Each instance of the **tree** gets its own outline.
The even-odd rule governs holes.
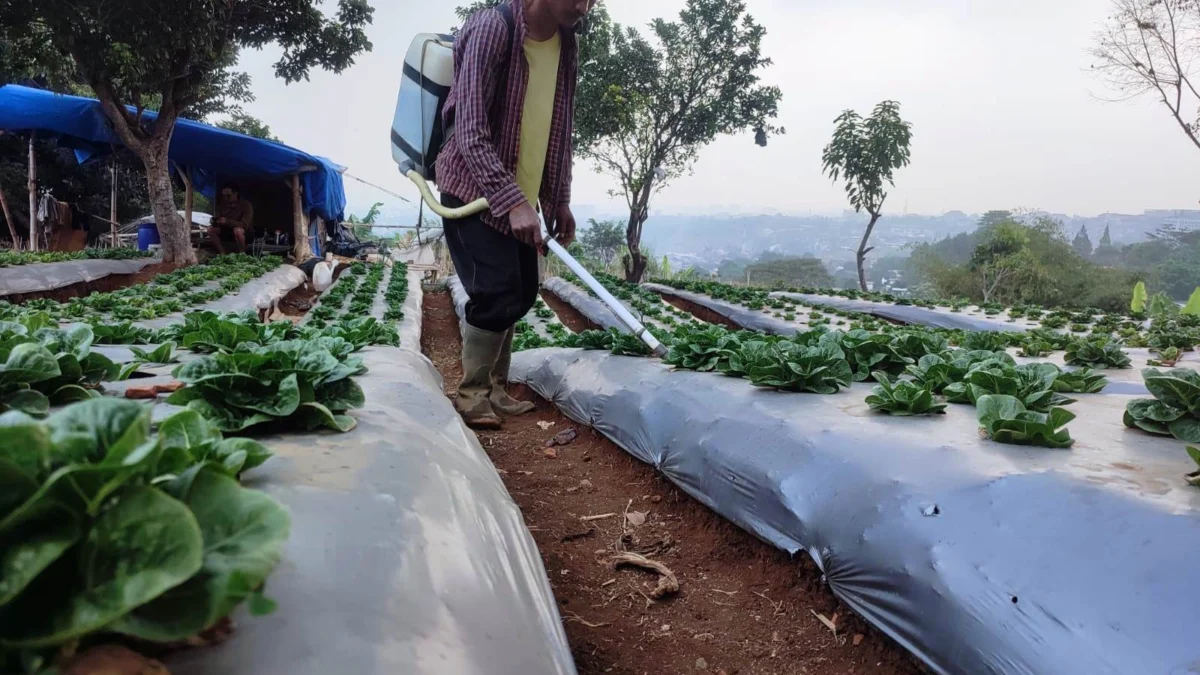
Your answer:
[[[1073,241],[1072,246],[1079,255],[1086,258],[1092,254],[1093,248],[1085,225],[1083,225]]]
[[[820,259],[809,257],[787,257],[761,261],[745,268],[744,273],[750,284],[773,287],[800,287],[827,288],[833,285],[833,279]]]
[[[272,134],[269,126],[257,118],[239,110],[232,113],[228,119],[218,122],[217,126],[239,133],[266,140],[280,142],[280,139]]]
[[[372,234],[372,228],[381,212],[382,202],[376,202],[371,206],[366,214],[360,217],[353,214],[349,216],[348,222],[355,226],[352,228],[356,237],[361,240],[371,236]]]
[[[614,177],[629,210],[626,232],[627,255],[624,260],[626,280],[640,281],[650,260],[640,243],[652,195],[689,170],[698,152],[718,136],[754,129],[758,143],[765,144],[767,135],[784,131],[769,124],[776,116],[782,92],[776,87],[760,85],[760,73],[772,62],[760,53],[765,30],[748,14],[743,0],[688,0],[676,21],[657,19],[650,26],[653,42],[644,39],[636,30],[598,21],[581,51],[580,85],[577,96],[576,149],[581,156],[593,160],[600,171]]]
[[[186,114],[204,116],[202,104],[249,83],[247,78],[228,69],[239,49],[278,44],[283,53],[274,68],[277,76],[290,83],[306,78],[314,66],[340,73],[352,64],[356,55],[371,48],[364,31],[374,12],[365,0],[339,0],[336,18],[326,17],[315,0],[226,0],[219,2],[128,0],[4,0],[9,13],[4,34],[28,42],[43,39],[69,58],[69,77],[92,88],[117,136],[143,163],[151,205],[159,227],[166,262],[195,263],[188,228],[177,215],[168,162],[168,151],[176,120]],[[143,113],[156,107],[158,115],[152,121]]]
[[[1097,63],[1092,67],[1123,100],[1150,94],[1161,102],[1192,144],[1200,149],[1200,71],[1200,4],[1195,0],[1114,0],[1112,13],[1104,27],[1096,36],[1091,52]]]
[[[586,254],[601,262],[606,269],[611,264],[624,244],[624,226],[618,221],[612,220],[598,221],[590,218],[588,229],[581,233],[579,240]]]
[[[1120,262],[1121,254],[1120,250],[1113,245],[1110,232],[1110,228],[1106,225],[1104,232],[1100,241],[1093,253],[1093,257],[1099,264],[1112,266]]]
[[[860,289],[864,291],[868,290],[864,266],[865,257],[873,248],[868,245],[874,229],[882,214],[882,207],[888,195],[886,187],[894,184],[893,175],[895,170],[908,165],[910,158],[911,125],[900,117],[899,104],[893,101],[884,101],[877,105],[871,115],[865,120],[853,110],[845,110],[835,121],[836,125],[832,140],[825,148],[822,159],[825,173],[835,182],[844,177],[846,193],[855,212],[867,211],[870,218],[856,255],[856,260]]]

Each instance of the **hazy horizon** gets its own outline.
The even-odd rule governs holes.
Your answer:
[[[698,155],[694,173],[667,187],[652,204],[652,214],[736,213],[837,214],[846,208],[843,192],[821,174],[820,154],[832,130],[834,116],[847,107],[865,112],[882,99],[897,99],[914,127],[911,167],[901,170],[885,211],[889,214],[980,213],[995,209],[1033,209],[1078,216],[1197,208],[1200,157],[1161,105],[1148,97],[1115,104],[1100,99],[1112,94],[1088,72],[1091,37],[1111,7],[1109,0],[1014,1],[999,7],[985,0],[914,0],[901,7],[875,0],[846,5],[828,0],[746,0],[750,13],[768,29],[763,51],[776,62],[764,72],[764,81],[783,88],[779,122],[789,132],[758,149],[750,134],[721,138]],[[279,51],[243,52],[240,66],[252,74],[257,101],[246,106],[285,142],[348,166],[348,172],[416,201],[416,192],[395,170],[387,139],[404,53],[414,33],[445,30],[455,24],[454,1],[437,4],[397,0],[375,3],[375,23],[368,32],[376,48],[342,75],[314,71],[311,81],[286,86],[271,73]],[[575,203],[605,213],[620,214],[624,203],[606,196],[616,183],[579,159],[576,166]],[[615,21],[643,28],[654,17],[675,17],[684,0],[605,0]],[[416,207],[347,178],[349,212],[363,212],[374,202],[383,201],[390,220],[414,221]]]

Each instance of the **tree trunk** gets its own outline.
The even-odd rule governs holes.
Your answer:
[[[874,248],[868,246],[869,241],[875,226],[881,217],[881,213],[871,213],[871,218],[862,239],[856,255],[857,270],[860,286],[860,290],[864,292],[868,291],[864,265],[866,256]]]
[[[16,225],[9,207],[4,190],[2,185],[0,185],[0,206],[8,226],[14,250],[20,249],[20,240],[17,232]]]
[[[163,250],[163,261],[186,266],[197,264],[197,258],[191,243],[191,231],[190,224],[184,223],[177,212],[171,180],[168,153],[170,134],[165,138],[156,137],[147,143],[147,155],[141,158],[145,165],[148,193]]]
[[[640,249],[640,243],[641,227],[645,220],[644,209],[634,209],[631,213],[629,222],[627,226],[626,241],[629,253],[623,259],[623,263],[626,281],[630,283],[639,283],[645,271],[648,262]]]
[[[28,195],[30,216],[29,227],[29,250],[34,251],[38,250],[37,219],[38,200],[37,195],[37,167],[34,144],[35,134],[31,132],[28,147]]]
[[[314,256],[309,240],[308,229],[308,220],[304,212],[302,194],[299,174],[294,174],[292,178],[294,233],[293,262],[297,265]]]
[[[651,189],[651,181],[647,180],[638,195],[631,210],[626,233],[626,241],[629,253],[623,261],[626,281],[630,283],[639,283],[646,269],[648,263],[640,248],[640,243],[643,226],[648,217],[648,205]]]

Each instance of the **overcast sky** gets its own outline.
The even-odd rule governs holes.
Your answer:
[[[1149,98],[1117,104],[1104,100],[1113,96],[1089,71],[1091,38],[1110,7],[1110,0],[907,0],[901,3],[888,0],[746,0],[751,14],[768,29],[763,51],[775,61],[763,78],[784,90],[778,123],[788,130],[764,149],[754,145],[752,133],[720,139],[699,154],[693,174],[670,185],[651,207],[656,212],[838,212],[846,206],[841,190],[821,175],[820,155],[838,113],[849,106],[865,113],[879,100],[896,99],[914,128],[911,166],[900,171],[887,211],[936,214],[951,210],[978,212],[996,208],[1034,208],[1085,216],[1109,212],[1139,213],[1146,208],[1196,208],[1200,197],[1200,157],[1161,105]],[[388,138],[405,50],[416,32],[444,31],[454,24],[454,0],[374,0],[373,50],[340,76],[314,71],[310,82],[286,86],[271,73],[278,51],[244,52],[241,66],[252,75],[258,100],[247,107],[287,143],[346,165],[350,173],[414,199],[417,192],[401,178],[391,158]],[[675,17],[684,0],[605,0],[615,21],[643,27],[654,17]],[[620,205],[606,196],[614,182],[581,163],[575,169],[574,203],[617,213]],[[398,200],[347,178],[351,212],[362,212],[374,201],[386,202],[390,221],[414,212]]]

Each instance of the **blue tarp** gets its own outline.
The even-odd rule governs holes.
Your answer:
[[[275,142],[260,139],[193,121],[181,119],[176,124],[169,152],[170,161],[190,171],[195,189],[214,199],[217,187],[228,180],[274,178],[285,178],[306,169],[312,169],[301,174],[306,212],[316,211],[326,221],[339,222],[342,218],[346,201],[341,174],[342,168],[330,161]],[[66,146],[76,149],[77,157],[83,162],[105,152],[112,146],[124,145],[113,130],[98,101],[94,99],[64,95],[16,85],[0,86],[0,130],[48,132],[60,138]],[[143,116],[152,122],[157,117],[154,112],[145,112]]]

